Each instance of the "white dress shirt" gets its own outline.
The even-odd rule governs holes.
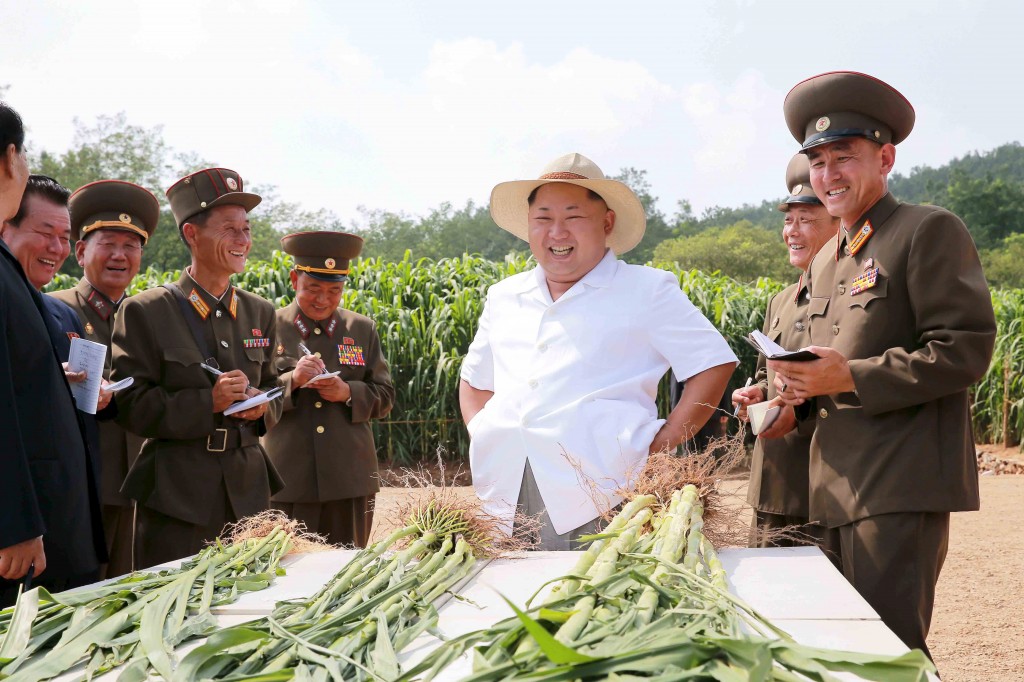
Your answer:
[[[665,420],[658,419],[655,401],[658,383],[670,366],[681,381],[705,370],[737,359],[721,335],[689,301],[672,273],[618,261],[610,250],[593,270],[553,302],[541,267],[506,279],[490,287],[477,333],[461,368],[461,378],[477,389],[495,393],[468,425],[473,484],[487,511],[506,520],[509,531],[527,458],[556,533],[563,534],[592,520],[622,501],[615,491],[622,490],[645,463],[649,446]]]

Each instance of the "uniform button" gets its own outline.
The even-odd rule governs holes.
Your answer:
[[[849,246],[845,246],[847,247],[844,247],[844,251],[845,255],[850,256],[851,254],[851,250]]]
[[[222,340],[221,343],[222,347],[227,348],[229,347],[229,345],[227,341]]]
[[[823,408],[822,407],[819,411],[819,416],[823,419],[827,418],[829,415],[827,409]]]
[[[315,408],[319,408],[318,409],[322,407],[322,402],[320,401],[316,401],[315,404]]]
[[[834,335],[838,335],[840,330],[839,326],[837,324],[833,324],[832,326],[832,330]]]
[[[845,285],[841,284],[838,287],[838,291],[840,295],[845,294],[846,289]]]
[[[535,379],[530,379],[528,382],[529,387],[532,388],[537,388],[539,382]]]
[[[314,355],[317,359],[321,358],[321,353],[319,352],[315,352]]]
[[[542,343],[537,344],[537,349],[541,352],[545,352],[548,348],[548,344],[542,342]]]
[[[526,427],[528,423],[528,421],[525,417],[520,420],[520,424],[522,427]]]
[[[215,317],[220,318],[222,317],[222,311],[220,310],[216,310],[215,313]]]
[[[795,323],[795,327],[797,331],[802,331],[805,329],[805,325],[802,321],[798,321]]]
[[[780,322],[780,318],[775,316],[772,326],[773,329],[778,327]]]
[[[316,428],[317,433],[320,434],[324,433],[325,430],[324,426],[320,425]]]
[[[322,333],[321,329],[318,327],[314,329],[314,334],[319,335]]]

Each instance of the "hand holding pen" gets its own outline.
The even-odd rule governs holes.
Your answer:
[[[748,378],[743,388],[737,389],[732,394],[731,400],[736,407],[733,416],[738,418],[743,421],[747,421],[746,409],[749,405],[763,401],[763,394],[760,386],[752,386],[752,378]]]
[[[298,343],[300,349],[306,357],[315,357],[319,364],[319,369],[318,374],[326,373],[326,364],[320,358],[310,351],[310,350],[304,343],[300,342]]]

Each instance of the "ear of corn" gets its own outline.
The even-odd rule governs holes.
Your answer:
[[[600,539],[594,541],[595,552],[584,555],[572,574],[555,587],[542,605],[521,609],[509,602],[515,616],[490,627],[449,640],[409,671],[403,679],[433,679],[458,657],[472,651],[474,664],[471,679],[476,682],[516,679],[542,680],[657,679],[732,680],[834,680],[833,672],[851,672],[866,680],[919,682],[935,669],[921,650],[894,657],[827,650],[798,644],[730,592],[717,554],[703,533],[703,505],[696,488],[690,484],[674,495],[669,506],[657,512],[662,522],[653,525],[649,505],[627,505]]]

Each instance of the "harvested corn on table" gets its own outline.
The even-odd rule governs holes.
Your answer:
[[[802,644],[859,652],[897,655],[908,651],[816,547],[777,549],[722,549],[720,556],[727,575],[730,590]],[[457,586],[458,599],[447,595],[440,600],[438,629],[448,638],[485,628],[515,614],[502,597],[521,607],[540,590],[542,596],[547,582],[571,572],[581,552],[525,552],[515,556],[477,563],[476,570]],[[235,602],[214,608],[219,625],[234,626],[271,612],[276,601],[313,595],[356,554],[350,550],[332,551],[288,557],[281,563],[287,572],[265,590],[244,594]],[[422,634],[399,656],[404,666],[411,667],[441,644],[434,635]],[[441,672],[437,679],[456,680],[470,673],[470,657],[465,656]],[[178,660],[203,642],[197,641],[175,651]],[[83,670],[79,668],[61,676],[60,680],[82,679]],[[116,680],[119,670],[115,670],[97,679]],[[855,676],[839,673],[839,678],[854,680]]]

